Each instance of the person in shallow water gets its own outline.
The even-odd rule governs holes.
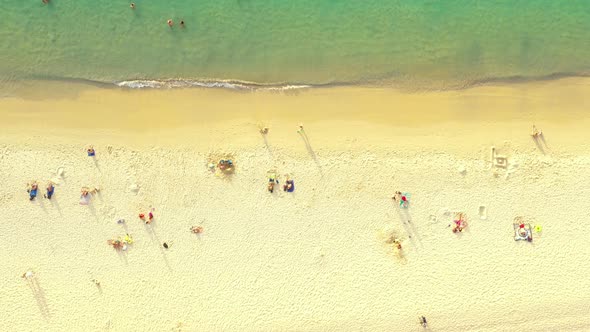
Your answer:
[[[183,29],[185,27],[185,23],[184,20],[182,20],[180,21],[180,25]]]
[[[130,6],[131,9],[135,9],[136,7],[135,3],[131,3]]]
[[[173,21],[170,19],[168,19],[167,22],[168,26],[171,27],[173,26]]]

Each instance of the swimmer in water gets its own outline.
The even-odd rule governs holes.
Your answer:
[[[173,26],[173,21],[170,19],[168,19],[167,22],[168,26],[171,27]]]
[[[131,9],[135,9],[136,7],[135,3],[131,3],[130,6]]]
[[[180,25],[183,29],[185,27],[185,23],[184,20],[182,20],[180,21]]]

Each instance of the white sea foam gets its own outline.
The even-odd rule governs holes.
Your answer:
[[[120,87],[135,89],[150,88],[185,88],[192,87],[215,88],[238,90],[257,90],[282,91],[311,88],[311,85],[268,85],[244,82],[222,81],[209,81],[187,80],[130,80],[117,82],[115,84]]]

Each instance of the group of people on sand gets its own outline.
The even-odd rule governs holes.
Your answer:
[[[106,242],[116,250],[121,250],[126,251],[129,245],[133,244],[134,241],[132,237],[128,234],[123,238],[119,237],[116,239],[111,239]]]
[[[82,187],[81,192],[80,200],[80,204],[84,205],[88,205],[90,201],[91,196],[99,192],[99,188],[95,187],[91,189],[87,187]],[[39,189],[39,183],[35,180],[27,183],[27,192],[29,195],[29,200],[32,201],[37,197]],[[44,194],[44,198],[51,200],[55,192],[55,183],[50,180],[47,184],[46,189],[46,193]],[[89,146],[86,150],[88,156],[93,158],[96,156],[96,152],[93,146]]]
[[[140,219],[147,225],[151,224],[154,218],[154,213],[153,215],[154,208],[151,208],[151,209],[148,214],[147,219],[144,213],[140,213],[139,216]]]
[[[29,194],[29,200],[33,201],[36,197],[38,193],[38,185],[37,181],[33,181],[27,184],[27,191]],[[51,199],[54,193],[55,189],[55,184],[51,181],[49,181],[46,188],[46,193],[43,198],[50,199]]]
[[[277,173],[272,171],[268,172],[268,179],[269,177],[267,188],[270,193],[274,192],[275,185],[279,185],[279,181],[276,175],[276,174]],[[295,188],[294,186],[294,182],[290,177],[289,175],[285,175],[285,183],[283,186],[283,190],[286,192],[293,192]]]

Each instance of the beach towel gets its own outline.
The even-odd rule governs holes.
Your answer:
[[[80,200],[80,205],[88,205],[90,201],[91,195],[89,194],[85,196],[81,195]]]

